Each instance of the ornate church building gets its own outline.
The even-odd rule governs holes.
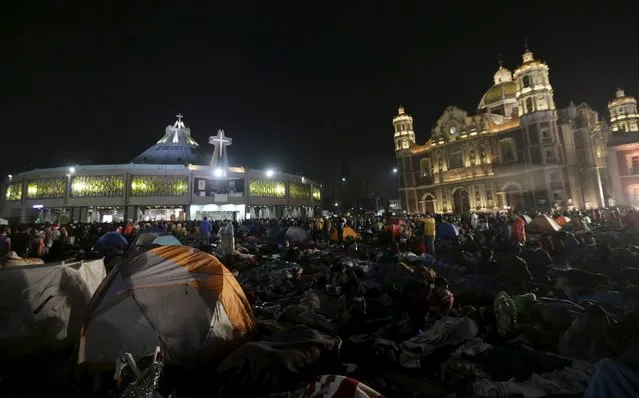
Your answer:
[[[475,115],[453,106],[447,107],[435,125],[427,142],[422,145],[416,144],[412,118],[402,106],[393,120],[395,150],[397,155],[401,206],[407,213],[418,213],[488,211],[511,209],[516,211],[537,208],[572,208],[585,209],[605,206],[610,195],[606,160],[609,129],[607,123],[599,120],[598,114],[585,104],[577,106],[571,103],[567,109],[557,110],[549,77],[549,66],[534,58],[532,51],[525,50],[522,65],[512,72],[500,65],[494,76],[494,84],[481,98]]]
[[[631,206],[639,209],[639,115],[637,111],[637,102],[634,97],[626,96],[624,91],[619,89],[614,100],[609,103],[610,122],[612,133],[608,143],[608,161],[611,180],[611,188],[616,206]]]

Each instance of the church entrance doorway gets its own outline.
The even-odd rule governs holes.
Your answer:
[[[434,214],[435,212],[435,200],[431,195],[427,195],[425,199],[425,213],[430,214]]]
[[[524,210],[524,196],[520,186],[512,184],[505,187],[504,188],[505,195],[506,199],[506,203],[512,211],[520,211]]]
[[[470,211],[470,205],[468,193],[466,189],[462,188],[457,188],[453,194],[454,212],[458,214],[467,213]]]

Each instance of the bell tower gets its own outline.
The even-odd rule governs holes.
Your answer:
[[[535,58],[526,43],[525,50],[522,56],[522,64],[514,71],[513,76],[516,86],[516,95],[523,147],[520,152],[523,156],[526,172],[527,184],[535,189],[530,190],[533,207],[542,204],[548,206],[568,206],[569,202],[579,206],[578,197],[570,193],[570,187],[578,187],[579,171],[577,167],[567,167],[567,157],[566,148],[573,148],[574,135],[569,131],[560,131],[557,124],[557,112],[555,107],[553,90],[549,77],[549,68],[547,64]]]
[[[639,132],[639,115],[637,112],[637,102],[635,98],[631,96],[626,96],[624,90],[618,89],[616,92],[616,98],[609,102],[608,107],[610,115],[611,129],[613,133],[634,132]]]
[[[553,91],[549,78],[549,67],[544,63],[535,59],[532,52],[527,48],[522,56],[523,63],[514,71],[513,78],[516,84],[516,96],[518,103],[518,113],[520,117],[527,114],[531,114],[535,112],[550,111],[554,111],[555,107]]]
[[[398,113],[393,119],[395,149],[396,153],[410,148],[415,145],[415,136],[413,128],[413,118],[405,112],[404,106],[399,106]]]

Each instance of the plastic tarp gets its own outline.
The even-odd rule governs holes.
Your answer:
[[[561,226],[554,220],[546,215],[541,214],[535,217],[527,226],[530,231],[539,232],[556,232],[561,230]]]
[[[76,343],[80,335],[80,327],[87,313],[90,300],[99,285],[106,276],[104,261],[100,259],[95,261],[38,265],[14,266],[0,270],[0,353],[5,353],[10,359],[45,350],[68,347]]]
[[[157,346],[161,347],[167,364],[194,364],[224,354],[251,338],[257,330],[251,307],[240,285],[228,269],[214,256],[187,246],[161,246],[121,260],[109,274],[94,295],[78,346],[78,363],[93,368],[112,367],[123,352],[129,352],[137,360],[153,355]]]
[[[308,240],[308,236],[305,230],[299,227],[291,226],[279,232],[277,239],[277,243],[284,243],[285,241],[289,241],[289,243],[296,243],[303,242]]]
[[[0,225],[8,225],[8,220],[4,219],[5,218],[0,218]]]
[[[436,237],[439,239],[453,239],[458,237],[460,230],[458,226],[454,224],[448,223],[441,223],[436,229]]]
[[[337,359],[342,343],[339,338],[325,334],[304,325],[299,325],[293,328],[265,337],[259,341],[249,342],[236,349],[218,366],[217,373],[221,380],[225,381],[224,385],[223,396],[256,396],[273,391],[279,388],[293,388],[297,383],[301,382],[309,371],[317,367],[322,362],[326,363]]]

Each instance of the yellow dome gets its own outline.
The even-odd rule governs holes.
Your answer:
[[[515,99],[516,90],[516,86],[515,82],[511,81],[508,81],[493,85],[483,96],[478,107],[478,111],[484,109],[508,99]]]

